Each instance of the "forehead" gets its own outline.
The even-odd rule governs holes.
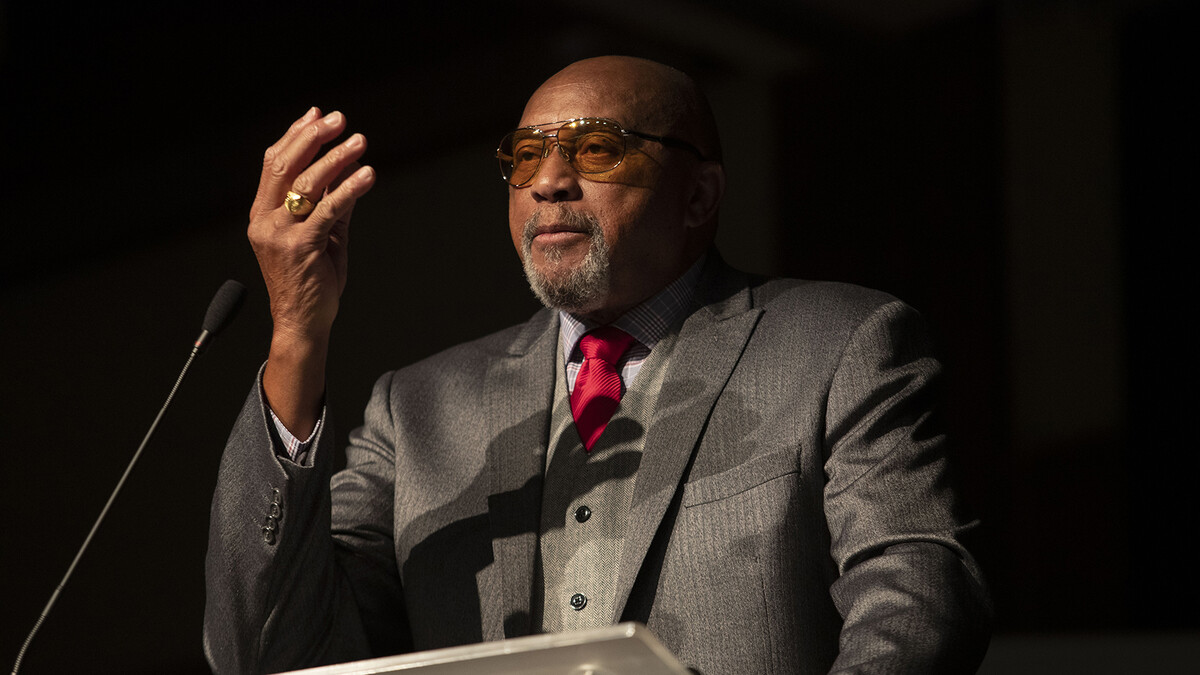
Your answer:
[[[538,89],[529,100],[519,123],[520,127],[550,125],[560,121],[586,117],[600,117],[612,119],[628,127],[635,127],[641,121],[636,98],[624,95],[605,82],[584,82],[549,83]]]

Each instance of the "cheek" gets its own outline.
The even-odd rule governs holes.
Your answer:
[[[596,192],[603,194],[603,198],[595,200],[598,205],[596,211],[603,221],[609,221],[619,233],[656,227],[658,218],[653,215],[661,208],[659,191],[654,188],[638,187],[621,184],[608,183],[595,185]]]
[[[609,245],[620,257],[638,266],[646,265],[654,266],[662,262],[663,258],[682,246],[681,242],[685,229],[681,224],[680,217],[671,204],[657,198],[651,194],[645,194],[643,199],[626,200],[620,203],[619,207],[609,211],[603,220],[606,238]]]
[[[593,211],[599,220],[608,246],[619,251],[635,242],[645,235],[647,230],[651,225],[646,201],[639,199],[624,199],[608,203],[605,208]]]
[[[635,188],[648,189],[654,189],[661,179],[662,165],[654,158],[636,149],[630,148],[627,152],[621,164],[613,170],[598,174],[591,174],[588,179],[594,182],[619,184]]]
[[[513,244],[519,256],[521,255],[523,233],[525,220],[527,216],[522,215],[519,197],[514,194],[514,190],[510,188],[508,208],[508,215],[510,234]]]

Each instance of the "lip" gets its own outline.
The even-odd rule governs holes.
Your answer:
[[[538,226],[534,231],[535,238],[544,235],[550,235],[566,233],[583,234],[589,234],[586,230],[562,224],[555,223],[551,224]]]
[[[561,223],[549,223],[538,226],[533,233],[532,241],[540,245],[563,245],[584,237],[591,236],[587,230]]]
[[[568,244],[581,238],[585,238],[590,235],[586,232],[568,228],[539,228],[533,238],[533,242],[540,246],[559,246]]]

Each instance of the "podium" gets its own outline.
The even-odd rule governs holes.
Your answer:
[[[633,621],[603,628],[567,633],[537,635],[299,670],[279,675],[359,675],[395,673],[418,675],[689,675],[689,673],[644,625]]]

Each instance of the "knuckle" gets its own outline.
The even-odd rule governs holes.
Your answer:
[[[270,210],[264,206],[267,198],[265,192],[264,186],[260,186],[259,191],[254,201],[249,210],[248,219],[250,228],[254,228],[257,220],[263,217],[265,211]]]
[[[321,222],[327,221],[332,219],[334,210],[333,207],[328,200],[322,200],[321,202],[317,203],[310,217]]]
[[[311,178],[304,174],[302,174],[293,180],[290,189],[303,195],[310,199],[314,199],[314,195],[312,194],[313,184]]]
[[[278,179],[286,178],[289,172],[290,164],[287,157],[283,152],[274,156],[268,166],[268,170],[273,178]]]
[[[268,238],[271,227],[272,218],[271,214],[262,212],[252,212],[251,217],[247,226],[247,236],[253,241],[260,240],[264,240]]]
[[[257,252],[261,252],[269,241],[262,227],[258,226],[252,221],[247,228],[246,236],[250,243],[253,250]]]
[[[345,191],[341,190],[337,190],[330,193],[321,203],[327,205],[332,212],[339,212],[344,209],[347,201]]]
[[[339,145],[329,150],[324,159],[327,164],[331,166],[337,166],[342,164],[346,158],[346,152],[345,148]]]
[[[343,195],[330,195],[318,203],[313,215],[318,215],[324,221],[328,222],[335,221],[341,218],[346,211],[348,203]]]
[[[303,141],[310,144],[319,142],[320,140],[321,130],[314,124],[310,124],[301,131],[300,135]]]

